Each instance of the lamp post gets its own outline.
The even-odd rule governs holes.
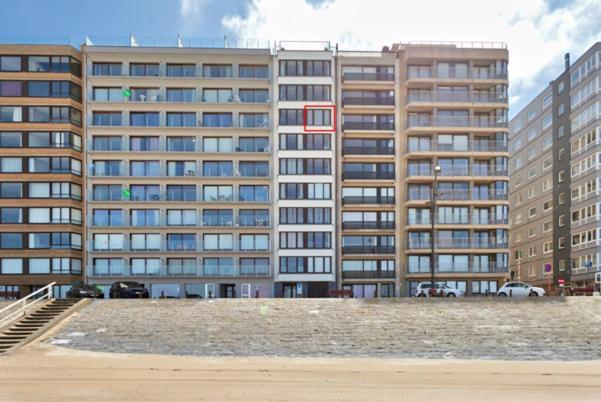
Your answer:
[[[438,175],[441,171],[441,167],[437,164],[434,168],[434,181],[431,194],[430,211],[431,209],[431,258],[430,262],[431,284],[431,293],[434,297],[436,295],[435,284],[435,230],[436,208],[437,207],[436,203],[438,196],[437,189],[437,185]]]

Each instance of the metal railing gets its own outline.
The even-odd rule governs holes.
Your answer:
[[[343,82],[348,81],[394,81],[394,73],[378,73],[356,72],[357,73],[351,72],[342,72],[342,78]]]
[[[477,201],[508,200],[508,194],[490,190],[485,192],[476,190],[470,191],[457,190],[453,191],[439,190],[438,201]],[[407,198],[410,201],[429,201],[431,198],[431,190],[411,190],[410,188]]]
[[[0,317],[0,329],[6,323],[22,314],[25,315],[27,311],[38,304],[45,299],[49,301],[53,298],[53,287],[57,282],[53,282],[24,297],[4,308],[0,310],[0,315],[10,310],[14,307],[21,305],[18,309],[10,313],[3,317]],[[39,297],[33,297],[39,295]]]
[[[349,105],[377,106],[394,106],[394,97],[351,97],[347,96],[342,98],[342,106]]]
[[[490,80],[506,80],[508,76],[507,71],[498,71],[493,68],[484,67],[462,68],[458,69],[456,68],[440,69],[433,67],[421,66],[418,68],[413,68],[409,65],[408,74],[408,79],[430,79],[434,78],[441,79]]]
[[[413,102],[437,102],[478,103],[506,103],[508,99],[506,94],[499,92],[471,91],[439,91],[409,91],[407,99],[409,104]]]
[[[138,47],[152,47],[191,48],[216,48],[225,49],[229,48],[238,49],[263,49],[269,51],[271,48],[270,40],[233,38],[229,38],[226,36],[219,38],[205,38],[193,37],[187,38],[180,36],[175,37],[153,36],[147,36],[99,35],[87,36],[85,46]]]
[[[395,151],[394,147],[370,147],[348,146],[343,146],[343,150],[342,154],[345,155],[394,155]]]
[[[443,167],[439,175],[442,176],[508,176],[508,170],[503,166],[493,166],[463,166]],[[408,168],[408,176],[433,176],[433,170],[429,167],[421,167],[423,166],[416,167],[409,165]]]
[[[490,128],[504,128],[508,127],[508,122],[491,117],[464,117],[442,116],[408,116],[407,124],[407,128],[418,127],[459,127]]]
[[[230,266],[213,266],[200,265],[196,266],[162,266],[154,268],[134,268],[130,266],[118,267],[119,268],[104,267],[100,268],[93,265],[90,275],[97,277],[109,276],[116,277],[138,277],[142,276],[155,277],[231,277],[235,276],[250,277],[262,277],[271,275],[270,267],[265,265],[249,266],[234,265]]]
[[[346,271],[342,270],[342,277],[345,279],[395,279],[395,271],[381,271],[377,270],[373,271]]]
[[[343,130],[394,130],[394,123],[390,122],[343,122],[342,127]]]
[[[435,264],[435,272],[440,273],[503,273],[508,272],[508,266],[494,263],[480,264],[470,262],[467,266],[463,265],[443,266],[439,266],[439,264]],[[426,274],[430,273],[430,267],[429,265],[407,264],[407,274]]]
[[[343,254],[395,254],[395,246],[343,246],[342,249]]]
[[[421,141],[417,144],[408,143],[408,152],[486,152],[508,152],[508,143],[504,141],[484,140],[486,141],[469,141],[463,145],[455,144],[441,143],[435,140],[431,140],[427,141]]]
[[[369,204],[380,205],[393,205],[395,202],[395,197],[389,196],[380,196],[382,197],[374,196],[342,196],[342,205],[365,205]]]

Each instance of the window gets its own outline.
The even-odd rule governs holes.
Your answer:
[[[107,161],[99,160],[94,160],[92,166],[92,171],[94,176],[122,176],[121,167],[121,160],[105,160]]]
[[[0,56],[0,71],[7,72],[17,72],[21,71],[21,56]]]
[[[240,251],[269,251],[269,236],[266,234],[240,234]]]
[[[564,81],[560,81],[558,84],[557,88],[558,94],[560,94],[564,91],[565,85]]]
[[[203,250],[208,251],[229,251],[233,250],[233,234],[203,234]]]
[[[535,197],[536,193],[534,187],[533,187],[528,188],[527,196],[528,194],[528,199],[531,199]]]
[[[94,62],[93,65],[93,75],[104,76],[118,76],[122,75],[122,63],[98,63]]]
[[[130,164],[130,176],[139,177],[156,177],[160,176],[160,161],[131,161]]]
[[[46,97],[67,98],[71,98],[80,102],[82,98],[82,90],[80,86],[69,81],[30,81],[27,83],[28,89],[28,96],[33,97]]]
[[[17,173],[22,172],[22,161],[21,157],[0,157],[0,173]]]
[[[239,98],[242,103],[265,103],[269,101],[268,94],[268,89],[247,89],[239,88]]]
[[[221,89],[213,88],[205,88],[203,91],[203,97],[202,101],[209,103],[226,103],[233,102],[234,98],[233,97],[233,92],[231,88],[219,88]]]
[[[543,204],[543,212],[545,212],[551,209],[552,207],[552,200],[545,200]]]
[[[234,152],[233,145],[233,139],[230,137],[203,137],[203,152]]]
[[[279,65],[279,76],[331,76],[330,67],[330,61],[324,60],[280,60]]]
[[[250,162],[240,161],[239,164],[240,177],[269,177],[269,162]]]
[[[159,63],[130,63],[130,76],[159,76]]]
[[[22,145],[22,132],[9,132],[0,132],[0,148],[20,148]]]
[[[38,232],[34,233],[29,233],[29,249],[81,249],[82,244],[81,241],[81,234],[65,232],[55,232],[47,233]]]
[[[130,226],[158,226],[160,223],[160,215],[158,209],[131,209],[130,212]]]
[[[233,122],[232,113],[211,113],[203,112],[203,126],[208,127],[217,127],[215,128],[224,127],[233,127]]]
[[[280,257],[279,264],[279,272],[283,274],[291,273],[289,274],[302,273],[314,273],[318,274],[325,273],[330,273],[332,268],[331,265],[331,257],[298,257],[292,256],[290,257]]]
[[[327,183],[280,183],[280,199],[305,199],[309,200],[314,199],[331,199],[331,184]]]
[[[196,127],[196,117],[195,113],[185,113],[167,112],[167,127]]]
[[[280,158],[280,167],[279,174],[284,175],[327,175],[331,174],[330,159],[306,158]]]
[[[32,106],[29,109],[29,122],[37,123],[38,122],[61,123],[70,123],[81,127],[82,120],[81,113],[79,110],[69,107],[62,107],[56,106],[52,107]]]
[[[545,109],[549,107],[551,105],[552,101],[552,93],[548,93],[550,94],[545,95],[543,99],[543,109]]]
[[[565,237],[560,237],[558,240],[558,249],[564,249],[565,247]]]
[[[124,234],[99,234],[95,233],[97,234],[93,234],[93,240],[94,250],[101,251],[119,251],[123,250],[124,240]]]
[[[93,111],[93,126],[122,126],[122,112],[101,112]]]
[[[241,185],[239,188],[239,201],[246,202],[269,202],[269,186],[261,185]]]
[[[207,202],[212,202],[233,201],[233,186],[214,186],[204,185],[203,188],[203,200]],[[242,197],[242,193],[248,196],[252,195],[254,199],[254,192],[243,188],[244,187],[249,187],[253,189],[255,186],[241,186],[240,195],[240,200],[243,201]],[[265,190],[265,194],[267,194],[267,190]]]
[[[29,208],[29,223],[38,224],[42,223],[61,224],[72,224],[81,225],[82,221],[82,211],[78,209],[65,207],[63,208],[56,207],[54,208]]]
[[[19,97],[23,95],[23,86],[21,81],[0,81],[0,97]]]
[[[268,65],[239,65],[239,78],[258,78],[263,79],[268,78]]]
[[[239,147],[235,150],[242,152],[269,152],[269,141],[268,137],[239,137]]]
[[[196,92],[194,88],[167,88],[167,102],[196,102]]]
[[[279,232],[279,247],[282,249],[328,249],[332,247],[331,240],[331,232]]]
[[[139,250],[152,251],[156,251],[160,250],[161,246],[161,234],[152,234],[138,233],[136,234],[130,234],[130,248],[132,251]]]
[[[330,85],[279,85],[279,101],[327,101],[331,100],[331,89]]]
[[[130,112],[130,126],[146,126],[159,127],[159,112]]]
[[[545,221],[543,224],[543,232],[546,232],[551,231],[552,227],[552,222],[550,221]]]
[[[183,176],[192,177],[197,175],[196,161],[167,161],[167,176]]]
[[[151,276],[160,274],[160,258],[130,258],[131,275],[147,275]]]
[[[79,135],[69,132],[27,132],[28,146],[32,148],[72,148],[79,151],[82,145],[82,139]]]
[[[268,113],[239,113],[239,127],[244,128],[265,128],[269,127]]]
[[[68,56],[28,56],[28,71],[33,72],[48,72],[71,73],[81,78],[81,63],[77,60]]]
[[[0,122],[22,122],[22,107],[4,106],[0,106]]]
[[[196,201],[196,185],[167,185],[167,201]]]
[[[172,226],[195,226],[197,223],[197,211],[192,209],[183,209],[185,210],[177,209],[167,209],[167,225]]]
[[[566,219],[565,215],[560,215],[558,218],[558,226],[561,227],[565,226],[566,220]]]
[[[269,210],[261,209],[263,210],[239,210],[239,226],[269,226]]]
[[[528,234],[530,238],[536,236],[536,229],[533,227],[528,229]]]
[[[547,114],[543,116],[542,122],[542,126],[543,130],[551,126],[552,122],[552,115],[551,113],[547,113]]]
[[[4,207],[0,209],[0,224],[10,224],[23,223],[23,209],[21,208]]]
[[[203,175],[209,177],[233,177],[233,162],[229,161],[204,161],[203,164]]]
[[[534,109],[530,109],[527,114],[527,120],[530,121],[536,117],[536,110]]]
[[[331,150],[331,134],[280,134],[280,150]]]
[[[234,222],[233,214],[233,210],[229,209],[205,209],[203,212],[203,217],[202,224],[206,226],[233,226]]]
[[[0,274],[23,274],[23,258],[2,258],[0,261]]]
[[[209,78],[230,78],[233,76],[232,71],[232,64],[204,64],[203,67],[203,76]]]
[[[118,102],[123,101],[125,97],[124,97],[122,89],[119,87],[94,87],[92,95],[94,101],[105,102]]]
[[[529,207],[528,214],[529,218],[531,218],[535,216],[536,216],[536,207],[531,207],[530,209]]]
[[[564,181],[565,179],[565,172],[566,171],[562,170],[558,173],[558,182],[560,183]]]
[[[131,185],[128,192],[127,190],[119,191],[119,195],[120,197],[122,192],[123,196],[126,200],[128,198],[133,201],[159,201],[161,198],[160,193],[160,189],[159,185]]]
[[[194,152],[196,149],[196,137],[167,137],[167,151],[178,152]]]
[[[145,136],[144,137],[140,136],[141,137],[130,137],[130,150],[137,152],[155,152],[159,151],[159,137],[155,137]]]
[[[196,77],[196,64],[167,64],[166,69],[166,75],[169,77]]]
[[[123,217],[123,210],[117,209],[93,209],[93,226],[121,226],[124,224]]]

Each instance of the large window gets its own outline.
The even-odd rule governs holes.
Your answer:
[[[233,251],[233,234],[204,234],[203,239],[203,250],[208,251]]]
[[[197,175],[196,161],[167,161],[167,176],[185,176],[192,177]]]
[[[48,223],[49,224],[69,224],[82,225],[82,212],[80,209],[64,207],[56,207],[52,208],[44,207],[37,207],[35,208],[29,208],[29,223],[38,224]]]
[[[280,199],[303,199],[307,200],[320,199],[331,199],[331,184],[327,183],[280,183]]]
[[[159,151],[159,136],[137,136],[135,137],[130,137],[130,150],[137,152],[155,152]]]
[[[232,113],[209,113],[205,112],[203,115],[203,126],[208,127],[233,127],[233,122]]]
[[[2,182],[0,185],[0,198],[5,199],[15,199],[22,198],[23,194],[23,187],[22,183],[14,182]]]
[[[51,232],[49,233],[38,232],[34,233],[29,233],[29,249],[73,249],[80,250],[82,247],[82,234],[65,232]]]
[[[203,218],[202,222],[204,226],[233,226],[234,222],[233,214],[233,210],[229,209],[204,209],[203,212]]]
[[[305,208],[285,207],[279,209],[280,217],[279,224],[331,224],[331,208]]]
[[[269,177],[269,162],[250,162],[240,161],[239,164],[240,176],[245,177]]]
[[[318,274],[327,273],[331,273],[331,257],[298,257],[293,256],[289,257],[280,257],[279,266],[280,273],[313,273]]]
[[[267,128],[269,125],[268,113],[239,113],[239,127],[244,128]]]
[[[203,164],[203,175],[210,177],[229,177],[233,176],[233,162],[229,161],[204,161]]]
[[[119,209],[93,209],[93,226],[124,226],[123,214],[123,210]]]
[[[7,72],[16,72],[21,71],[21,56],[0,56],[0,71]]]
[[[192,185],[167,185],[167,201],[196,201],[196,186]]]
[[[130,112],[130,126],[138,126],[159,127],[159,112]]]
[[[268,65],[239,65],[239,78],[258,78],[263,79],[268,78]]]
[[[205,185],[203,188],[203,200],[206,202],[214,202],[229,201],[233,201],[233,186],[226,185],[224,186],[220,186]]]
[[[204,64],[203,67],[203,76],[209,78],[229,78],[233,76],[232,71],[232,65],[228,64]]]
[[[159,63],[130,63],[130,76],[159,76]]]
[[[279,245],[280,249],[328,249],[332,247],[331,240],[331,232],[280,232]]]
[[[326,60],[281,60],[279,64],[280,76],[331,76],[330,61]]]
[[[102,76],[118,76],[122,75],[122,63],[98,63],[94,62],[93,65],[93,75]]]
[[[4,207],[0,209],[0,224],[14,224],[23,223],[23,208]]]
[[[213,88],[211,89],[206,87],[203,91],[203,97],[202,101],[209,103],[225,103],[233,101],[233,93],[231,88],[223,88],[219,89]]]
[[[137,233],[130,235],[130,248],[132,251],[137,250],[152,251],[156,251],[160,250],[161,246],[161,234],[155,234]]]
[[[77,101],[81,101],[82,97],[82,90],[80,86],[69,81],[28,81],[28,96],[33,97],[48,97],[67,98],[71,98]]]
[[[160,223],[160,214],[158,209],[131,209],[130,212],[130,226],[158,226]]]
[[[156,177],[160,176],[160,161],[130,161],[130,176],[139,177]]]
[[[239,91],[239,98],[242,103],[264,103],[268,102],[268,89],[242,89],[242,87]]]
[[[169,233],[171,234],[167,234],[167,250],[172,251],[197,251],[197,246],[196,235],[194,234],[179,233],[175,234]]]
[[[0,157],[0,173],[19,173],[23,171],[22,166],[22,157]]]
[[[167,102],[196,102],[196,94],[195,89],[191,88],[167,88]]]
[[[195,226],[197,222],[197,211],[193,209],[168,209],[167,212],[167,225],[172,226]]]
[[[71,132],[27,132],[28,146],[32,148],[71,148],[80,151],[82,146],[82,140],[81,136]]]
[[[331,89],[330,85],[279,85],[279,101],[331,101]]]
[[[203,152],[233,152],[233,141],[232,137],[203,137]]]
[[[0,248],[5,249],[21,249],[23,246],[23,233],[11,233],[5,232],[0,234]]]
[[[119,87],[93,87],[93,100],[103,102],[118,102],[123,101],[124,97],[122,89]]]
[[[196,64],[167,64],[166,68],[166,72],[168,77],[196,77]]]
[[[236,151],[245,152],[269,152],[269,141],[268,137],[239,137],[239,146]]]
[[[196,137],[167,137],[167,151],[182,152],[194,152],[196,149]]]
[[[93,201],[120,201],[124,199],[124,191],[121,185],[93,185]],[[44,190],[43,188],[38,191],[42,192]]]
[[[239,210],[239,226],[269,226],[269,210],[265,209],[260,210]]]
[[[239,188],[239,200],[243,202],[269,202],[269,186],[261,185],[241,185]]]
[[[23,274],[23,258],[2,258],[0,261],[0,274]]]
[[[280,167],[279,174],[286,175],[327,175],[331,174],[331,160],[324,158],[280,158]]]
[[[22,122],[22,107],[18,106],[0,106],[0,122],[4,123],[5,122]]]
[[[98,112],[94,111],[93,114],[93,126],[122,126],[122,112]]]
[[[19,97],[23,95],[23,86],[21,81],[0,81],[0,97]]]
[[[23,141],[22,142],[23,132],[0,132],[0,148],[18,148],[22,147]]]
[[[30,182],[28,185],[29,198],[43,198],[64,199],[71,198],[69,199],[81,200],[82,194],[82,189],[80,185],[75,183],[63,182]],[[120,191],[120,185],[119,187],[119,193]]]
[[[122,251],[124,246],[124,234],[94,234],[93,237],[94,250],[101,251]]]
[[[196,115],[192,112],[188,113],[168,112],[167,115],[167,127],[196,127]]]
[[[28,71],[33,72],[47,72],[70,73],[79,77],[81,77],[81,63],[77,60],[69,56],[28,56]]]
[[[81,259],[71,258],[29,258],[29,274],[81,274],[82,270],[82,263]]]
[[[269,251],[269,236],[266,234],[240,234],[240,251]]]
[[[280,134],[280,150],[331,150],[331,134]]]

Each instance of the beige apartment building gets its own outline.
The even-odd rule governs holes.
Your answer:
[[[118,280],[136,280],[149,288],[151,297],[266,297],[272,295],[273,238],[271,232],[273,219],[272,194],[273,168],[271,158],[273,147],[271,104],[272,57],[269,49],[148,47],[132,45],[123,47],[93,44],[84,46],[87,102],[88,174],[87,190],[88,220],[88,242],[87,275],[90,281],[104,288],[106,294],[111,283]]]

